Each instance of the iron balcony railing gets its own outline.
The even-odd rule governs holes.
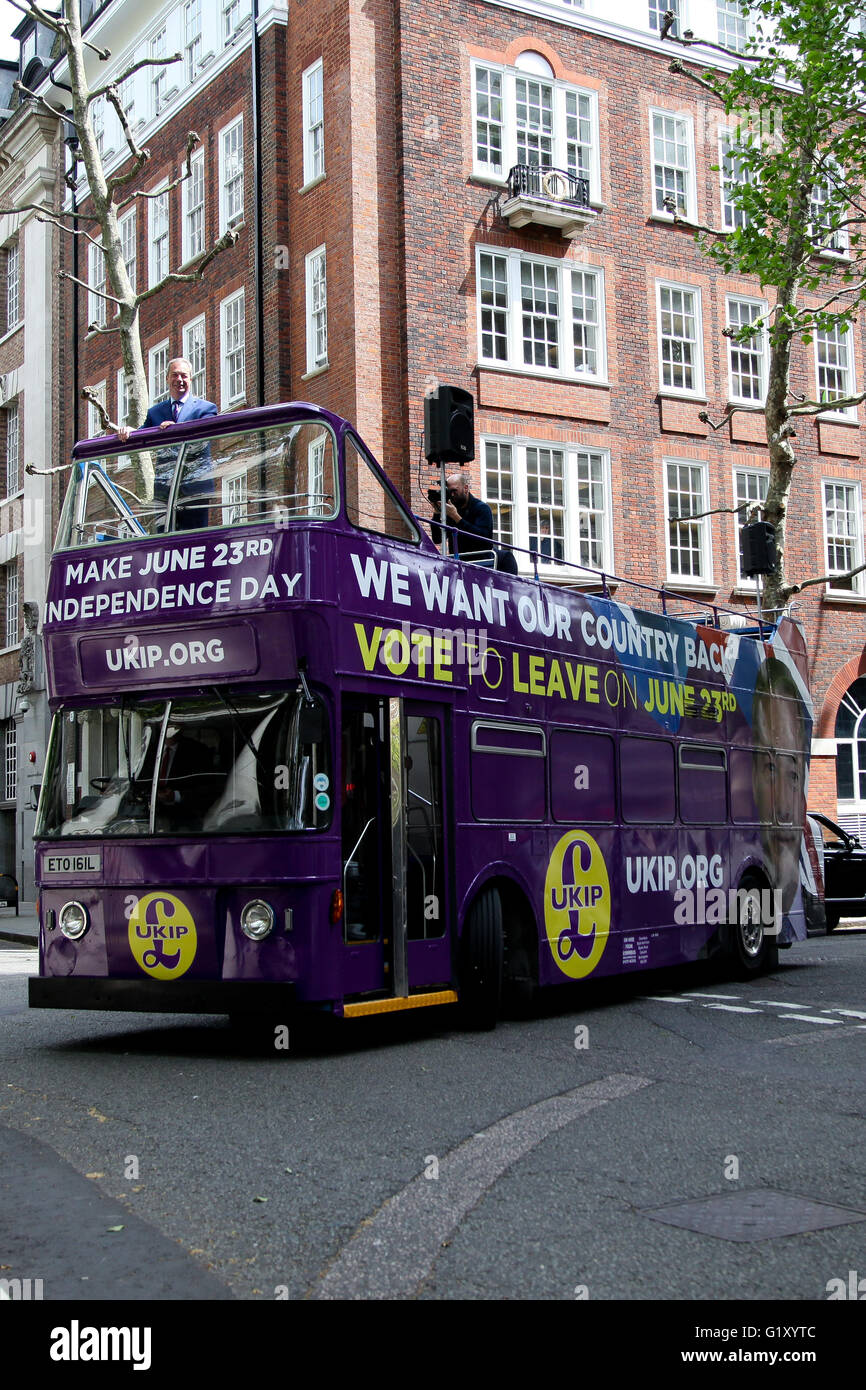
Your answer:
[[[564,170],[545,166],[520,164],[511,167],[508,177],[508,198],[529,197],[586,209],[590,208],[589,191],[589,180]]]

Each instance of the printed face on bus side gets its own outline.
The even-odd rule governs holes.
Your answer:
[[[788,910],[794,901],[799,881],[799,864],[802,833],[805,816],[805,734],[800,704],[793,699],[797,691],[781,682],[782,692],[771,694],[760,680],[755,693],[753,729],[756,743],[762,747],[754,759],[754,795],[760,821],[767,827],[762,833],[762,844],[775,885],[782,893],[782,911]]]

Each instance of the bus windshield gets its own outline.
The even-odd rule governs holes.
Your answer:
[[[330,822],[331,797],[321,790],[331,785],[325,706],[306,689],[288,693],[248,694],[236,698],[216,690],[211,698],[163,701],[124,701],[120,706],[60,711],[56,716],[51,738],[38,834],[48,838],[190,834],[232,834],[321,829]]]
[[[331,427],[319,420],[303,420],[241,433],[219,435],[81,461],[76,465],[61,519],[57,548],[64,549],[111,541],[125,541],[159,533],[269,521],[278,525],[291,521],[331,519],[338,513],[337,444]]]

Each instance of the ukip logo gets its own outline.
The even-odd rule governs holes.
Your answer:
[[[197,945],[197,935],[194,920],[187,906],[177,898],[167,892],[153,892],[139,899],[129,919],[129,942],[134,958],[144,971],[155,978],[163,980],[177,978],[189,969],[195,957]]]
[[[579,979],[589,975],[597,966],[603,954],[610,930],[611,900],[609,879],[603,855],[595,839],[584,830],[571,830],[559,840],[550,859],[545,884],[544,911],[547,942],[557,968],[570,979]]]

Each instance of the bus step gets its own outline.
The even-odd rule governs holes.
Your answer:
[[[458,994],[452,990],[429,992],[398,998],[394,997],[370,1001],[346,1004],[343,1009],[343,1017],[348,1018],[355,1018],[369,1015],[424,1007],[434,1005],[458,1003]]]

